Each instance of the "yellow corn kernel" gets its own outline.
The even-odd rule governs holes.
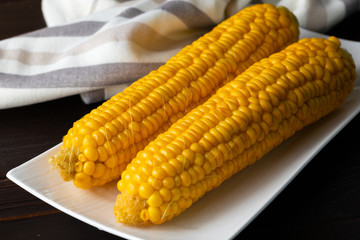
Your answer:
[[[81,162],[77,162],[75,165],[75,172],[82,172],[83,170],[83,163]]]
[[[166,177],[162,182],[164,183],[162,184],[165,188],[172,189],[175,185],[175,181],[173,177],[169,176],[170,177]]]
[[[161,219],[161,215],[162,217],[160,210],[158,208],[154,207],[149,207],[148,210],[149,220],[155,223],[155,224],[158,223]]]
[[[155,191],[148,199],[147,203],[148,203],[150,207],[159,207],[162,203],[163,202],[161,197],[158,191]]]
[[[101,163],[96,163],[95,168],[95,170],[93,174],[91,175],[96,178],[100,178],[105,173],[106,169],[106,167]]]
[[[141,212],[140,216],[143,221],[145,221],[149,220],[149,213],[147,209],[143,209]]]
[[[76,181],[73,182],[76,183],[76,186],[82,188],[83,188],[91,184],[91,177],[87,174],[83,172],[77,172],[74,177]]]
[[[143,184],[142,182],[139,188],[139,194],[144,198],[148,198],[153,194],[154,190],[150,184],[145,182]]]
[[[91,161],[88,161],[84,163],[83,168],[84,173],[86,173],[88,175],[93,175],[95,171],[96,167],[96,164],[95,163]]]
[[[98,154],[97,149],[92,147],[86,147],[84,151],[84,154],[87,159],[91,161],[95,161],[97,160],[99,155]]]
[[[148,183],[154,188],[158,190],[162,187],[162,182],[154,177],[152,176],[150,176],[148,180]]]
[[[106,150],[103,146],[101,146],[97,148],[98,154],[98,160],[101,162],[105,162],[108,158],[108,154]]]
[[[171,177],[175,176],[176,172],[175,168],[169,163],[167,162],[163,162],[161,166],[164,171],[165,171],[166,175]]]
[[[250,67],[243,73],[222,87],[202,105],[196,108],[171,126],[169,130],[160,135],[143,150],[149,158],[136,158],[129,164],[124,177],[130,169],[143,175],[141,179],[148,182],[152,179],[163,180],[159,192],[155,192],[149,197],[144,197],[136,193],[132,195],[126,189],[123,193],[124,186],[130,186],[135,182],[134,178],[122,178],[118,183],[120,193],[115,204],[114,212],[118,221],[129,224],[148,223],[159,224],[171,219],[185,210],[205,194],[218,186],[227,179],[247,166],[253,164],[265,154],[304,127],[316,121],[338,107],[352,91],[356,74],[354,62],[350,54],[340,48],[340,42],[332,36],[329,40],[318,38],[300,40],[268,58],[264,58]],[[186,136],[194,133],[194,121],[206,123],[207,127],[196,129],[198,137],[187,137],[177,156],[170,155],[158,161],[149,173],[144,173],[139,166],[145,166],[147,161],[152,161],[157,150],[156,146],[166,152],[167,147],[173,145],[178,138],[177,130],[181,131],[181,135]],[[237,101],[238,91],[242,91],[246,97],[246,101]],[[341,56],[342,68],[335,67],[336,63],[334,56]],[[269,78],[269,69],[273,70],[275,65],[282,66],[283,70],[274,71]],[[129,203],[125,200],[129,194],[140,201]],[[170,171],[163,170],[171,165],[174,170]],[[131,215],[126,214],[129,208],[133,209]],[[306,72],[302,68],[310,64],[313,67],[306,67]],[[143,211],[149,213],[149,217],[143,215]],[[321,72],[321,79],[316,77]],[[274,63],[273,59],[280,59]],[[142,156],[141,151],[137,156]],[[171,179],[170,185],[167,179]],[[320,52],[321,58],[317,57]],[[290,76],[288,70],[292,71]]]
[[[166,176],[166,172],[160,167],[155,167],[152,172],[152,174],[156,179],[160,179],[161,180],[165,178]]]
[[[280,50],[298,39],[299,32],[298,24],[294,15],[284,8],[277,8],[269,4],[259,4],[247,8],[243,10],[216,26],[213,30],[186,47],[167,61],[164,65],[135,82],[123,91],[117,94],[81,119],[76,121],[63,139],[63,144],[59,153],[51,158],[50,162],[56,166],[64,180],[74,180],[75,172],[73,165],[78,161],[90,161],[107,163],[107,159],[118,155],[116,163],[106,164],[107,168],[120,170],[123,164],[128,164],[132,158],[152,140],[161,133],[167,130],[171,124],[175,122],[197,106],[205,102],[218,88],[231,80],[255,62]],[[198,145],[196,150],[205,150],[217,141],[230,138],[222,129],[214,129],[207,142],[205,141]],[[198,142],[200,127],[179,136],[185,144],[192,142]],[[105,174],[101,177],[102,181],[88,181],[89,184],[98,184],[111,181],[122,173]],[[179,148],[178,144],[176,148],[168,148],[161,150],[160,155],[173,158],[178,154]],[[203,119],[203,123],[210,128],[215,128],[211,124],[211,120]],[[75,184],[88,189],[94,185]],[[254,114],[253,118],[259,118],[258,114]],[[63,154],[68,152],[74,152],[77,154]],[[236,103],[227,103],[234,107]],[[173,170],[165,168],[165,172]],[[288,68],[293,68],[290,62]],[[97,178],[95,173],[91,178]],[[66,165],[71,165],[71,167],[62,167]],[[196,117],[190,121],[196,121]],[[245,97],[247,93],[242,93]],[[194,160],[189,159],[190,163]]]
[[[161,188],[159,191],[159,193],[161,197],[164,202],[169,202],[171,199],[171,193],[169,189],[167,188]]]

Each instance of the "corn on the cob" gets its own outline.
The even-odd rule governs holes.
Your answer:
[[[221,23],[210,32],[182,50],[156,71],[152,72],[106,102],[76,122],[63,139],[63,144],[59,153],[49,160],[58,169],[63,179],[67,181],[72,180],[76,186],[85,189],[97,185],[102,185],[118,177],[132,158],[160,133],[167,129],[174,122],[197,105],[204,102],[219,86],[232,79],[253,63],[285,47],[298,39],[299,30],[296,19],[289,11],[282,7],[278,8],[268,4],[249,7]]]
[[[317,120],[336,108],[352,90],[355,77],[355,67],[351,55],[341,48],[339,40],[333,36],[327,40],[318,38],[301,40],[291,45],[284,50],[254,64],[239,76],[221,88],[207,101],[193,110],[170,127],[168,131],[161,134],[133,159],[122,174],[121,179],[118,183],[119,194],[114,208],[114,212],[118,221],[129,224],[151,223],[159,224],[171,219],[185,210],[206,193],[219,185],[234,174],[254,162],[283,141],[307,125]]]

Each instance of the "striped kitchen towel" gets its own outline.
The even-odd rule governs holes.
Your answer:
[[[43,0],[43,8],[44,16],[49,27],[36,31],[12,38],[0,41],[0,109],[27,105],[72,95],[80,94],[85,103],[90,103],[107,99],[152,70],[157,68],[186,45],[190,43],[208,31],[219,22],[250,4],[264,2],[287,6],[291,10],[297,15],[302,26],[314,30],[323,30],[333,25],[359,7],[357,0],[303,0],[268,0],[260,1],[252,0],[140,0],[129,1],[101,0]]]

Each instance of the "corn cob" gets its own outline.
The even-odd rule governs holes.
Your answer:
[[[72,180],[76,186],[84,189],[103,184],[119,177],[130,160],[152,140],[159,134],[168,129],[170,125],[192,109],[206,100],[214,93],[217,88],[233,78],[255,62],[285,47],[298,39],[299,30],[296,19],[289,11],[282,7],[277,8],[268,4],[250,6],[217,26],[213,30],[186,47],[157,70],[150,73],[110,99],[75,123],[63,138],[63,144],[59,153],[49,160],[58,170],[63,179],[67,181]]]
[[[324,116],[336,108],[352,90],[356,74],[353,60],[350,54],[341,48],[339,40],[333,36],[327,40],[318,38],[301,40],[291,45],[284,50],[254,64],[232,81],[221,88],[207,101],[193,110],[170,127],[168,131],[161,134],[134,158],[123,173],[117,186],[120,192],[115,203],[114,211],[117,221],[129,224],[138,224],[147,223],[160,224],[173,218],[188,208],[207,192],[213,189],[240,170],[253,163],[276,146],[302,128]]]

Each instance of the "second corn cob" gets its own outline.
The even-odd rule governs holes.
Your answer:
[[[220,89],[206,102],[193,110],[183,118],[171,126],[169,130],[161,134],[133,159],[122,174],[121,179],[118,183],[119,194],[114,209],[117,221],[129,224],[140,224],[147,223],[160,224],[173,218],[188,208],[207,192],[213,189],[237,172],[256,161],[269,151],[307,125],[324,116],[339,106],[352,90],[356,74],[353,59],[345,50],[341,49],[339,40],[333,36],[327,40],[318,38],[301,40],[291,45],[284,50],[254,64],[243,73]]]
[[[246,8],[217,26],[213,30],[182,50],[164,65],[136,82],[122,92],[116,95],[99,107],[76,122],[63,139],[63,144],[59,153],[49,160],[57,168],[63,179],[67,181],[72,180],[77,187],[86,188],[103,184],[119,177],[121,173],[132,158],[160,133],[167,129],[170,125],[200,103],[204,102],[217,88],[233,78],[255,62],[283,48],[287,45],[297,40],[299,32],[296,19],[289,11],[281,7],[277,8],[268,4],[260,4]]]

